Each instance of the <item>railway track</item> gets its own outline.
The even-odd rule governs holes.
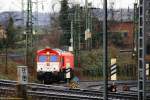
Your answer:
[[[17,92],[16,89],[17,82],[15,81],[4,80],[0,80],[0,97],[14,97],[18,94],[15,93]]]
[[[46,99],[46,98],[49,99],[61,100],[77,100],[81,99],[85,100],[99,100],[103,99],[103,94],[102,90],[98,91],[81,89],[70,89],[67,87],[62,86],[48,85],[32,83],[28,83],[30,84],[27,84],[27,96],[30,98],[37,100]],[[17,83],[16,81],[0,80],[0,91],[1,97],[8,97],[9,94],[9,97],[16,97],[16,89]],[[109,91],[108,96],[110,100],[115,99],[132,100],[137,100],[137,91],[130,91],[122,92],[124,91],[120,91],[116,92],[110,92]],[[147,96],[147,100],[150,100],[150,93],[148,93]],[[129,81],[129,84],[137,84],[133,82],[130,83]],[[122,84],[124,82],[118,82],[118,84]],[[149,90],[148,92],[150,92]]]
[[[50,99],[52,94],[52,97],[57,95],[57,99],[58,97],[62,97],[66,99],[69,97],[69,99],[67,100],[71,99],[70,98],[74,100],[74,99],[77,100],[75,99],[79,100],[78,98],[82,99],[91,100],[98,100],[103,99],[102,96],[103,98],[103,94],[102,90],[100,91],[96,91],[84,90],[74,89],[76,90],[71,90],[69,89],[65,90],[49,89],[47,88],[45,91],[41,92],[39,91],[42,91],[38,88],[36,88],[36,92],[35,92],[31,90],[29,91],[30,95],[35,96],[35,95],[42,96],[44,99],[44,95],[47,99],[49,97]],[[108,96],[110,100],[115,99],[133,100],[137,100],[138,99],[137,92],[131,92],[127,91],[129,92],[124,93],[126,92],[109,92]]]

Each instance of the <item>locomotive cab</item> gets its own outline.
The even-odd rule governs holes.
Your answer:
[[[55,76],[58,72],[59,74],[60,68],[60,59],[59,54],[55,51],[49,48],[46,48],[46,49],[38,51],[37,54],[37,76],[38,80],[46,82],[44,81],[53,81],[51,80],[56,79]]]
[[[65,77],[66,71],[67,70],[65,69],[70,68],[71,72],[71,74],[73,73],[74,61],[73,61],[74,59],[73,54],[69,52],[64,52],[48,48],[45,49],[37,51],[37,78],[38,80],[43,82],[43,81],[47,83],[48,82],[58,81],[65,80],[66,76]]]

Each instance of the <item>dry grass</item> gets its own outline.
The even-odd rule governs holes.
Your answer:
[[[5,70],[6,68],[5,61],[0,63],[0,79],[15,80],[16,82],[18,78],[17,73],[17,66],[22,65],[24,65],[13,61],[9,59],[8,62],[7,68],[8,72],[6,74]],[[29,81],[31,82],[35,82],[36,80],[36,76],[34,75],[37,75],[33,73],[36,73],[34,71],[30,71],[29,74]]]
[[[0,79],[6,79],[13,80],[17,80],[17,63],[13,62],[10,60],[8,60],[7,69],[7,74],[5,70],[6,70],[6,65],[4,60],[0,65]]]

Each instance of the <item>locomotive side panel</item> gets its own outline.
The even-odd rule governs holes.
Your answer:
[[[69,68],[74,69],[74,56],[70,53],[63,53],[62,56],[62,69],[66,69],[66,67],[71,67]]]

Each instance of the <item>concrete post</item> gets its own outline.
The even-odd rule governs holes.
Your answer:
[[[18,97],[24,99],[22,100],[27,100],[27,86],[26,86],[28,82],[28,73],[27,66],[18,66],[17,71],[18,78],[17,91],[17,95]]]
[[[116,58],[112,58],[111,61],[111,69],[110,67],[111,71],[111,80],[117,80],[117,71]]]
[[[70,63],[67,63],[66,66],[66,75],[67,83],[68,85],[70,81],[69,81],[71,77],[70,70]]]

